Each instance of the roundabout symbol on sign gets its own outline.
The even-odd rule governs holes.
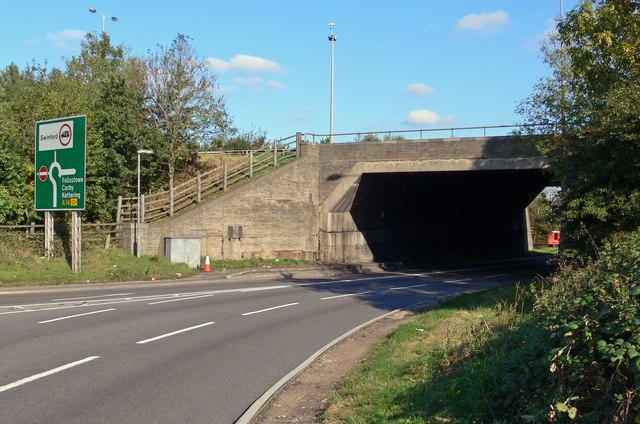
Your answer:
[[[72,138],[72,130],[70,125],[66,123],[65,123],[60,127],[59,134],[59,140],[61,145],[66,146],[71,142]]]

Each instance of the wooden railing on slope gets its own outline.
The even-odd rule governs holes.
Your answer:
[[[222,166],[207,172],[203,173],[168,190],[141,196],[139,212],[136,197],[118,198],[117,217],[117,222],[136,222],[140,213],[140,222],[151,222],[166,218],[192,207],[204,200],[217,196],[227,191],[232,187],[244,183],[253,178],[278,167],[295,159],[299,154],[299,145],[301,134],[294,135],[274,142],[271,149],[243,152],[247,157],[247,161],[230,166],[225,162]]]

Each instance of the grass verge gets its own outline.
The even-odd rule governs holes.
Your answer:
[[[199,270],[190,268],[185,264],[173,264],[167,259],[162,257],[146,256],[138,258],[119,249],[93,249],[82,253],[82,264],[80,273],[74,273],[66,259],[62,258],[56,258],[49,260],[32,255],[26,255],[5,264],[0,268],[0,287],[50,285],[73,284],[100,282],[135,281],[146,281],[176,278],[176,274],[186,277],[198,274]]]
[[[372,356],[349,375],[332,399],[331,406],[324,416],[325,423],[444,423],[519,422],[527,417],[496,416],[495,411],[500,409],[494,402],[495,387],[505,383],[500,379],[509,361],[509,353],[523,344],[523,335],[530,319],[531,303],[522,299],[522,287],[516,286],[465,295],[445,303],[435,309],[422,313],[411,322],[400,327],[395,333],[376,349]]]

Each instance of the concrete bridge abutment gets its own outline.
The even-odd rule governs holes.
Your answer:
[[[524,209],[549,182],[545,172],[547,161],[535,152],[530,141],[512,137],[483,137],[475,138],[329,144],[301,143],[299,159],[180,215],[161,222],[147,224],[143,237],[143,253],[162,254],[162,237],[188,234],[201,236],[202,256],[207,251],[213,259],[236,259],[252,257],[317,259],[334,263],[444,259],[451,258],[513,255],[525,251],[527,235]],[[230,227],[241,228],[242,238],[231,236]]]

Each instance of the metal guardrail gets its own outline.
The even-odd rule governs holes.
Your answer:
[[[298,142],[300,141],[298,134],[283,139],[275,141],[270,149],[231,151],[221,151],[216,154],[240,154],[246,156],[246,161],[230,166],[225,162],[222,166],[198,175],[164,191],[153,193],[140,198],[140,210],[138,210],[137,197],[118,198],[117,222],[134,222],[138,220],[138,211],[140,214],[140,222],[151,222],[166,218],[192,207],[204,200],[220,195],[232,188],[294,159],[299,155]],[[212,151],[204,154],[214,154]]]
[[[353,141],[357,142],[364,141],[369,137],[375,140],[384,141],[404,140],[409,137],[413,139],[429,139],[444,138],[475,137],[500,136],[511,135],[518,129],[538,127],[542,127],[544,125],[532,124],[524,124],[520,125],[502,125],[484,126],[450,127],[409,130],[394,130],[363,132],[333,133],[334,142],[344,142]],[[304,133],[305,141],[316,143],[321,142],[326,142],[331,134],[324,134]]]

